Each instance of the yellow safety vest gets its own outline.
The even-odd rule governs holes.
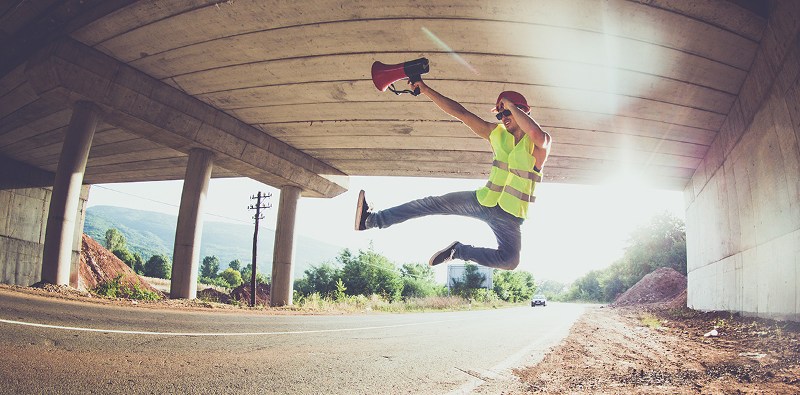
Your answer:
[[[534,191],[536,183],[541,181],[543,174],[534,170],[536,160],[532,153],[534,146],[527,133],[516,145],[514,136],[500,123],[490,134],[489,139],[494,153],[493,164],[487,184],[476,191],[477,198],[480,204],[487,207],[492,207],[498,205],[505,211],[519,218],[527,218],[528,203],[535,200]]]

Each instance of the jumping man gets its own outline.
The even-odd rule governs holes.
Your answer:
[[[374,212],[370,211],[362,189],[359,194],[355,220],[355,229],[384,228],[414,218],[431,215],[459,215],[479,219],[488,224],[494,233],[498,244],[498,249],[476,247],[455,241],[432,256],[428,264],[434,266],[453,259],[469,261],[488,267],[512,270],[518,266],[520,258],[521,240],[520,227],[527,215],[529,201],[533,203],[535,186],[542,178],[542,170],[550,152],[551,138],[529,114],[530,108],[524,96],[514,91],[504,91],[498,96],[494,110],[499,124],[487,122],[464,108],[461,104],[441,94],[420,81],[411,85],[434,102],[440,109],[464,123],[476,134],[490,143],[494,156],[488,183],[476,191],[453,192],[440,196],[434,196],[412,201],[392,208]]]

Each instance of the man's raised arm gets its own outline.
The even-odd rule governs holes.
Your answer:
[[[441,109],[446,113],[458,119],[466,125],[477,135],[484,139],[488,140],[491,132],[496,126],[496,124],[485,121],[465,108],[459,103],[441,94],[435,90],[429,87],[424,82],[420,81],[410,84],[415,88],[419,88],[421,93],[425,95],[429,98]]]

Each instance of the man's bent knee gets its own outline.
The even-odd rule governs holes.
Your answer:
[[[509,270],[513,270],[518,267],[519,263],[520,263],[520,259],[519,255],[517,255],[512,257],[501,263],[500,269]]]

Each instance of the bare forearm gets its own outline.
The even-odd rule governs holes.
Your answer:
[[[420,92],[430,99],[442,110],[449,115],[458,119],[471,129],[475,134],[484,139],[488,139],[489,134],[494,127],[494,125],[483,120],[469,111],[459,103],[441,94],[429,87],[424,82],[420,81],[413,84],[413,87],[420,88]]]
[[[544,148],[550,143],[550,136],[541,127],[536,120],[512,104],[505,104],[504,107],[512,112],[514,118],[521,129],[530,136],[531,140],[538,146]]]
[[[441,94],[435,90],[427,86],[421,92],[437,105],[442,110],[446,113],[456,118],[461,119],[468,111],[459,103]]]

